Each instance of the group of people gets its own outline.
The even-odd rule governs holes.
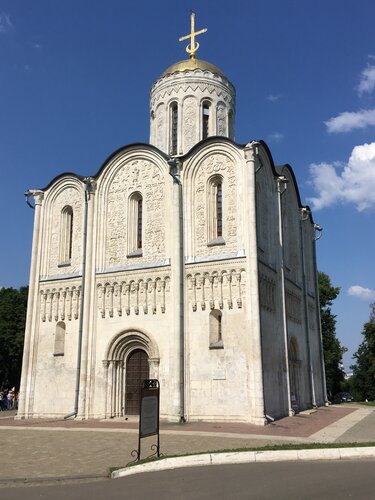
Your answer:
[[[17,409],[18,405],[18,393],[15,389],[15,387],[11,388],[13,389],[8,389],[6,388],[0,391],[0,411],[10,410],[15,409]]]

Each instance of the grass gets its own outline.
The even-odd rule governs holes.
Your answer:
[[[168,458],[172,458],[195,455],[201,455],[211,453],[219,453],[244,452],[255,451],[259,452],[266,451],[277,451],[294,450],[317,449],[347,448],[358,447],[375,447],[375,442],[369,442],[363,443],[308,443],[267,445],[262,447],[238,448],[219,450],[210,450],[202,452],[190,453],[178,455],[163,455],[160,457],[152,457],[143,459],[138,462],[131,463],[125,466],[116,466],[108,468],[109,477],[113,471],[133,466],[162,460]]]

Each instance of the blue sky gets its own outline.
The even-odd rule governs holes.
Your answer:
[[[314,220],[325,228],[318,245],[318,268],[329,274],[334,285],[342,288],[334,306],[338,336],[349,351],[345,358],[346,368],[361,339],[362,324],[369,319],[369,303],[375,300],[374,232],[375,212],[375,5],[374,0],[292,0],[173,1],[75,0],[0,0],[0,160],[2,195],[0,260],[1,266],[0,285],[17,287],[28,282],[33,213],[22,200],[25,189],[43,187],[55,176],[65,170],[85,175],[94,174],[111,152],[130,142],[149,142],[149,91],[152,84],[169,65],[186,57],[185,45],[177,39],[189,32],[189,10],[196,10],[196,29],[207,27],[209,32],[201,36],[198,57],[217,65],[237,88],[236,141],[242,144],[256,138],[268,142],[276,164],[290,163],[295,171],[303,202],[312,205]]]

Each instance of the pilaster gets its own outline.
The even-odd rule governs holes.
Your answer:
[[[33,410],[30,400],[32,389],[32,374],[34,370],[35,358],[35,353],[37,349],[36,340],[37,332],[38,328],[37,323],[37,308],[39,292],[39,279],[41,260],[41,250],[42,232],[41,227],[42,211],[42,207],[44,196],[44,192],[39,190],[29,190],[26,194],[28,200],[32,196],[34,199],[34,223],[33,238],[31,260],[29,284],[28,302],[25,333],[23,359],[18,412],[17,419],[27,418]]]

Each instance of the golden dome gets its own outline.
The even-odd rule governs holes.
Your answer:
[[[192,71],[196,69],[199,69],[203,71],[209,70],[212,73],[217,74],[221,76],[225,76],[222,71],[215,66],[205,61],[193,58],[180,61],[172,65],[164,71],[160,78],[178,72],[183,72],[188,70]]]

